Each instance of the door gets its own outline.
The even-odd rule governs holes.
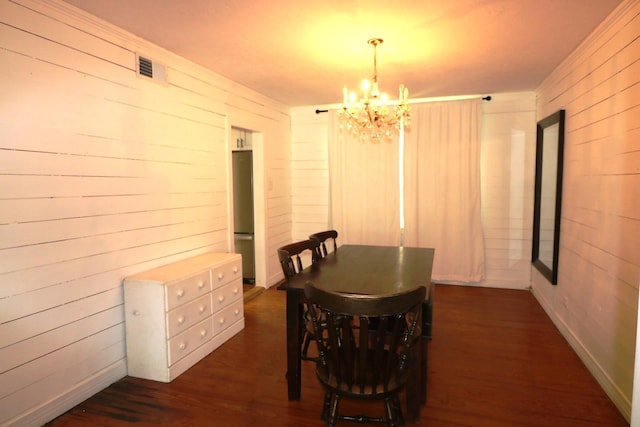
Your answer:
[[[232,151],[233,192],[234,214],[234,239],[236,252],[242,254],[243,272],[243,282],[252,284],[255,284],[255,253],[254,230],[254,211],[253,188],[253,164],[251,151]]]

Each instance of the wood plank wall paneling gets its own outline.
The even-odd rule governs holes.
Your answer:
[[[492,101],[483,103],[482,174],[482,218],[484,230],[486,263],[486,279],[478,285],[505,288],[526,288],[530,286],[531,270],[531,248],[535,150],[535,93],[492,94]],[[327,141],[328,114],[315,114],[315,107],[300,107],[292,110],[292,240],[300,240],[312,233],[329,227],[329,191]]]
[[[315,114],[315,108],[309,107],[303,107],[292,110],[292,154],[291,163],[292,185],[292,240],[301,240],[306,238],[311,234],[329,228],[329,183],[328,160],[328,113]]]
[[[480,285],[503,288],[526,288],[530,286],[531,274],[531,261],[536,131],[535,122],[535,97],[533,93],[492,94],[492,101],[483,103],[483,131],[481,157],[481,207],[485,252],[485,279]]]
[[[291,213],[289,158],[290,121],[288,108],[106,23],[99,21],[59,0],[0,1],[0,65],[4,73],[0,83],[0,317],[0,425],[41,425],[126,374],[122,279],[134,273],[211,250],[225,252],[231,250],[228,184],[230,154],[226,139],[232,125],[258,132],[259,188],[264,241],[266,286],[275,284],[281,272],[274,255],[280,242],[290,237]],[[135,74],[138,51],[167,66],[168,83],[159,83]]]
[[[536,296],[559,328],[624,415],[630,418],[633,381],[638,292],[640,273],[640,215],[637,204],[640,199],[640,78],[640,1],[630,0],[624,2],[538,88],[537,112],[540,119],[560,109],[566,109],[565,150],[558,286],[551,286],[540,274],[534,273],[533,288]]]

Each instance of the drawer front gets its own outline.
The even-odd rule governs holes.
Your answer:
[[[167,336],[170,338],[186,330],[190,327],[210,316],[212,314],[212,310],[210,294],[208,293],[199,298],[186,304],[178,306],[167,314]]]
[[[211,274],[212,272],[211,278],[213,290],[228,283],[238,278],[242,279],[242,264],[241,257],[238,256],[229,261],[224,264],[212,269]]]
[[[216,312],[227,306],[233,302],[238,300],[242,298],[242,283],[240,280],[236,280],[213,291],[213,296],[212,300],[213,308],[213,312]]]
[[[222,310],[213,314],[213,331],[214,335],[217,335],[243,317],[243,301],[244,300],[240,299]]]
[[[184,332],[169,340],[169,358],[168,363],[170,367],[172,365],[211,339],[212,339],[213,335],[212,327],[210,318],[207,319],[197,324]]]
[[[166,310],[168,311],[180,305],[193,300],[210,292],[211,286],[210,288],[209,271],[204,272],[193,276],[183,280],[170,283],[167,284],[166,291]]]

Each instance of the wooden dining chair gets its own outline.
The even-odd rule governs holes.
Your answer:
[[[321,257],[325,257],[329,253],[327,249],[326,242],[331,240],[333,244],[333,251],[337,251],[337,244],[338,232],[335,230],[325,230],[327,231],[318,232],[313,234],[308,237],[311,239],[317,239],[320,243],[320,253]]]
[[[418,343],[420,332],[420,319],[426,290],[423,286],[401,293],[382,296],[378,295],[344,294],[321,289],[308,282],[304,287],[315,335],[318,348],[319,357],[316,363],[316,375],[326,391],[322,414],[327,426],[334,426],[337,420],[385,423],[389,426],[397,426],[404,423],[398,394],[406,384],[408,375],[409,352],[412,345]],[[340,413],[339,404],[342,397],[358,399],[373,399],[385,401],[385,414],[382,418],[365,415],[345,415]],[[327,326],[323,330],[318,312],[322,315]]]
[[[320,259],[320,242],[314,239],[308,239],[293,243],[280,247],[277,251],[280,264],[285,278],[290,278],[302,271],[304,267],[302,259],[305,255],[309,256],[312,264]]]
[[[290,278],[302,271],[305,266],[301,260],[305,255],[310,257],[311,263],[317,262],[320,258],[320,242],[315,239],[309,239],[289,244],[281,247],[277,251],[279,260],[285,279]],[[311,341],[314,339],[312,326],[306,309],[303,309],[300,321],[301,338],[301,360],[317,360],[308,356],[308,351]]]

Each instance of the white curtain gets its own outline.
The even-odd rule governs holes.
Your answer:
[[[435,247],[435,258],[432,278],[436,281],[459,283],[480,282],[484,277],[484,255],[480,208],[480,153],[482,109],[480,99],[459,101],[427,103],[412,105],[412,122],[410,131],[405,133],[404,177],[405,213],[405,247]]]
[[[364,244],[394,246],[400,246],[399,180],[399,158],[397,141],[390,143],[383,142],[379,144],[362,143],[345,131],[341,131],[337,111],[329,110],[329,141],[330,211],[331,215],[330,227],[338,230],[341,244]]]

